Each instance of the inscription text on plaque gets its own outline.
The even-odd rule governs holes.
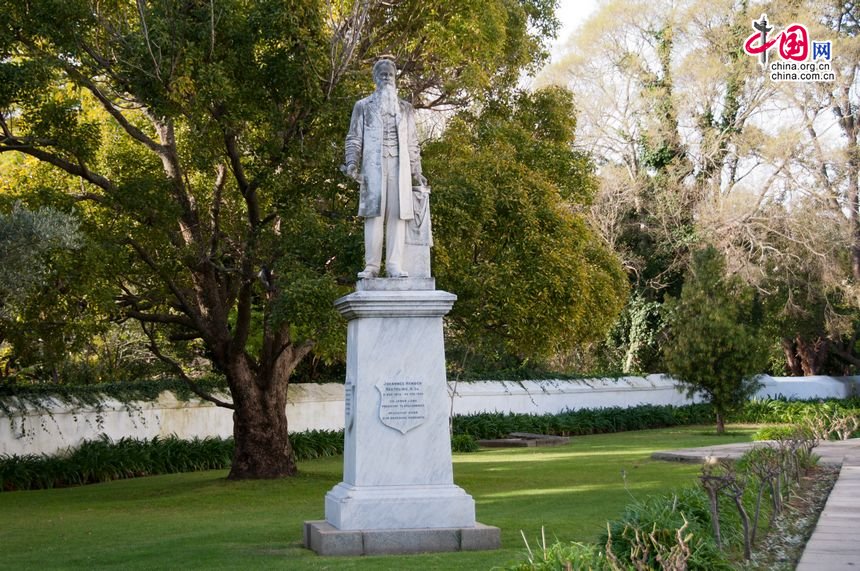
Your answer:
[[[397,379],[378,383],[376,387],[380,393],[380,399],[379,418],[383,424],[399,431],[403,434],[423,424],[426,419],[426,411],[423,381]]]

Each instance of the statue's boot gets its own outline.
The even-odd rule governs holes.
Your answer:
[[[396,265],[392,265],[390,266],[386,266],[386,275],[391,278],[407,278],[408,274],[406,271],[402,270]]]

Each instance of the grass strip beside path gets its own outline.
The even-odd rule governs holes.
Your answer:
[[[301,547],[302,521],[323,518],[323,495],[341,479],[342,457],[300,462],[300,476],[288,480],[228,482],[224,470],[150,477],[76,488],[0,493],[0,569],[120,568],[125,569],[486,569],[523,560],[522,530],[531,542],[546,528],[547,541],[595,541],[605,528],[605,520],[618,517],[629,501],[656,493],[664,493],[696,480],[701,467],[650,460],[652,451],[749,441],[755,428],[731,427],[729,434],[717,437],[711,427],[679,427],[644,431],[575,437],[568,446],[549,448],[489,450],[454,457],[455,482],[476,498],[478,521],[502,528],[502,550],[491,552],[448,553],[393,557],[321,558]]]

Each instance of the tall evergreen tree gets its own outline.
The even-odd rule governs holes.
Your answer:
[[[663,348],[667,372],[685,385],[688,396],[703,395],[715,407],[717,433],[724,433],[726,415],[744,403],[758,389],[757,377],[767,365],[767,344],[761,330],[762,321],[761,308],[753,290],[742,283],[739,279],[726,276],[724,258],[713,246],[695,252],[680,296],[665,303],[669,337]]]

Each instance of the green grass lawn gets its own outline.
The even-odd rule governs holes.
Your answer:
[[[754,428],[732,427],[728,435],[717,437],[709,427],[685,427],[573,438],[568,446],[552,448],[495,450],[454,456],[455,481],[475,498],[478,521],[502,528],[502,549],[497,551],[389,557],[324,558],[302,548],[302,521],[323,519],[323,495],[341,479],[342,458],[301,462],[299,477],[278,481],[227,482],[223,470],[143,478],[68,489],[0,493],[0,569],[80,568],[169,569],[212,568],[253,569],[487,569],[523,559],[522,529],[533,545],[544,525],[548,539],[594,541],[601,535],[607,519],[616,518],[631,499],[667,491],[696,480],[700,466],[650,460],[650,454],[657,450],[750,441]]]

